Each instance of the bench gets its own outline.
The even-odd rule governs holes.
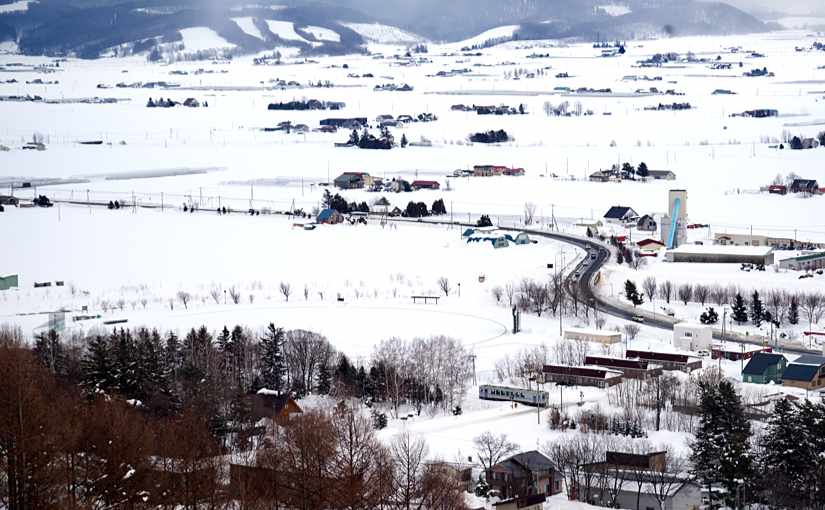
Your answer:
[[[429,304],[430,300],[434,300],[437,305],[440,298],[440,296],[412,296],[413,303],[416,304],[419,300],[423,300],[424,304]]]

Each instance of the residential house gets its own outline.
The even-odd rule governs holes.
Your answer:
[[[475,165],[473,168],[473,175],[479,177],[503,175],[506,169],[506,166],[496,165]]]
[[[803,193],[818,194],[820,191],[819,186],[816,180],[808,179],[794,179],[790,187],[790,192],[795,193]]]
[[[337,188],[344,189],[360,189],[366,187],[370,187],[372,183],[372,180],[368,174],[363,172],[345,172],[338,177],[334,179],[334,184]]]
[[[648,170],[648,178],[655,180],[675,180],[676,176],[674,172],[669,170]]]
[[[655,239],[648,238],[637,242],[636,244],[639,250],[641,255],[657,255],[661,250],[665,248],[665,244]]]
[[[766,347],[740,343],[730,344],[724,342],[713,345],[711,349],[711,359],[723,359],[731,361],[749,360],[756,354],[762,352],[768,353],[772,352],[772,347],[764,346]]]
[[[629,221],[634,220],[640,216],[631,208],[623,206],[612,206],[605,214],[603,217],[607,223],[619,224],[623,224]]]
[[[416,180],[411,183],[412,190],[419,190],[424,189],[437,190],[440,188],[440,184],[436,181],[430,180]]]
[[[343,222],[344,218],[342,214],[338,211],[334,209],[328,208],[321,211],[316,218],[316,222],[320,224],[338,224]]]
[[[553,495],[561,492],[563,477],[552,461],[540,452],[533,450],[512,456],[494,465],[485,475],[487,483],[491,490],[497,490],[502,499],[538,494]]]
[[[255,394],[248,396],[248,400],[251,410],[251,415],[256,421],[262,419],[267,418],[271,419],[280,424],[288,421],[293,414],[304,413],[298,405],[289,395],[283,394],[265,389],[261,389]]]
[[[368,119],[365,117],[357,117],[355,118],[334,118],[322,119],[319,123],[320,126],[332,126],[341,129],[360,129],[368,125]]]
[[[781,383],[784,371],[787,366],[787,360],[783,354],[759,352],[752,356],[742,371],[742,381],[749,383],[766,384],[770,382],[777,383]]]
[[[654,232],[658,231],[658,226],[656,220],[651,216],[646,214],[639,218],[637,222],[637,229],[641,231]]]
[[[660,365],[667,371],[680,371],[689,372],[702,367],[702,360],[696,357],[683,354],[650,351],[632,350],[628,349],[624,356],[629,359],[638,359],[650,361]]]
[[[4,205],[15,206],[19,205],[19,199],[13,196],[4,195],[0,195],[0,205]]]
[[[543,383],[551,382],[562,385],[592,386],[602,388],[610,387],[618,384],[622,382],[623,376],[620,371],[611,370],[598,366],[543,365]]]
[[[610,175],[607,173],[602,171],[598,171],[593,173],[588,177],[591,182],[608,182],[610,179]]]
[[[525,172],[524,168],[516,168],[512,167],[510,168],[506,168],[502,171],[502,175],[509,176],[524,176]]]
[[[782,385],[810,390],[825,387],[825,356],[811,355],[806,354],[801,356],[786,366],[782,376]]]

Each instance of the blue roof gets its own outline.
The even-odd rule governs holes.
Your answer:
[[[808,354],[802,355],[793,362],[793,364],[797,364],[814,365],[820,366],[825,365],[825,356]]]
[[[319,222],[328,220],[336,211],[335,209],[328,208],[321,211],[318,216],[317,219]]]
[[[759,375],[763,375],[769,367],[779,364],[785,357],[781,354],[758,352],[751,357],[741,374]]]
[[[820,367],[815,365],[809,365],[789,364],[785,370],[782,377],[783,380],[804,381],[810,381],[815,377],[818,372]]]

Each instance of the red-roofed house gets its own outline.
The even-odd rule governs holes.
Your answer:
[[[427,180],[416,180],[411,183],[411,186],[414,190],[427,189],[437,190],[440,189],[440,185],[437,181]]]

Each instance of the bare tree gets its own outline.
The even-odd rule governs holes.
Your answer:
[[[394,466],[393,487],[393,499],[397,508],[406,509],[416,508],[414,504],[423,497],[423,489],[421,481],[428,451],[426,443],[421,439],[414,440],[407,431],[394,438],[390,446]]]
[[[306,302],[307,300],[308,302],[309,290],[309,289],[307,285],[305,284],[303,288],[303,294]]]
[[[726,304],[727,300],[727,294],[724,287],[718,284],[711,286],[709,296],[711,301],[717,305],[721,307],[722,305]]]
[[[496,300],[496,304],[500,303],[503,296],[503,291],[502,287],[498,286],[497,286],[492,289],[492,292],[493,296]]]
[[[142,304],[143,309],[146,309],[148,303],[148,299],[144,297],[143,296],[140,300],[141,306]]]
[[[687,463],[683,457],[679,456],[669,449],[665,449],[665,461],[650,471],[648,478],[653,495],[659,505],[660,510],[665,510],[667,501],[672,495],[675,490],[685,482],[685,472],[687,467]]]
[[[635,339],[640,331],[640,327],[635,324],[626,324],[623,329],[628,339],[633,340]]]
[[[789,299],[784,291],[776,289],[772,289],[766,293],[766,304],[771,313],[772,320],[781,323],[784,316],[786,303],[789,303]]]
[[[686,305],[692,300],[693,296],[693,286],[688,283],[682,284],[678,287],[677,293],[679,300],[683,302],[684,305]]]
[[[659,289],[659,296],[663,299],[669,304],[671,300],[673,293],[673,284],[670,280],[666,280],[660,284]]]
[[[813,322],[817,319],[821,313],[821,309],[823,305],[823,295],[816,292],[811,292],[803,295],[800,301],[799,307],[809,322],[809,331],[811,331]]]
[[[648,299],[652,301],[656,298],[657,292],[657,279],[653,276],[647,276],[643,281],[642,287]]]
[[[511,309],[515,303],[516,287],[511,283],[507,283],[505,286],[505,294],[508,300],[508,305]]]
[[[445,277],[440,277],[437,282],[440,289],[444,294],[445,296],[449,296],[451,289],[449,280]]]
[[[628,265],[635,270],[639,270],[639,269],[647,264],[647,258],[640,256],[639,252],[637,252],[631,257],[627,257]]]
[[[289,302],[289,297],[291,293],[291,286],[288,282],[284,282],[282,281],[279,285],[279,289],[281,293],[285,298],[285,301]]]
[[[214,287],[210,289],[210,296],[216,304],[220,304],[221,291],[222,290],[216,287]]]
[[[177,299],[184,305],[185,309],[189,310],[188,309],[188,303],[191,299],[191,294],[187,292],[183,291],[179,291],[177,294]]]
[[[518,451],[519,447],[516,443],[510,441],[505,434],[495,435],[488,431],[476,437],[473,441],[478,460],[482,465],[485,474],[489,473],[493,466]]]
[[[698,301],[704,308],[704,306],[708,299],[710,291],[708,286],[701,284],[696,284],[693,291],[693,295],[696,301]]]
[[[524,225],[531,225],[533,224],[536,208],[536,204],[531,202],[526,202],[524,205]]]
[[[229,294],[232,301],[236,305],[240,303],[241,296],[240,291],[235,288],[234,286],[229,289]]]

